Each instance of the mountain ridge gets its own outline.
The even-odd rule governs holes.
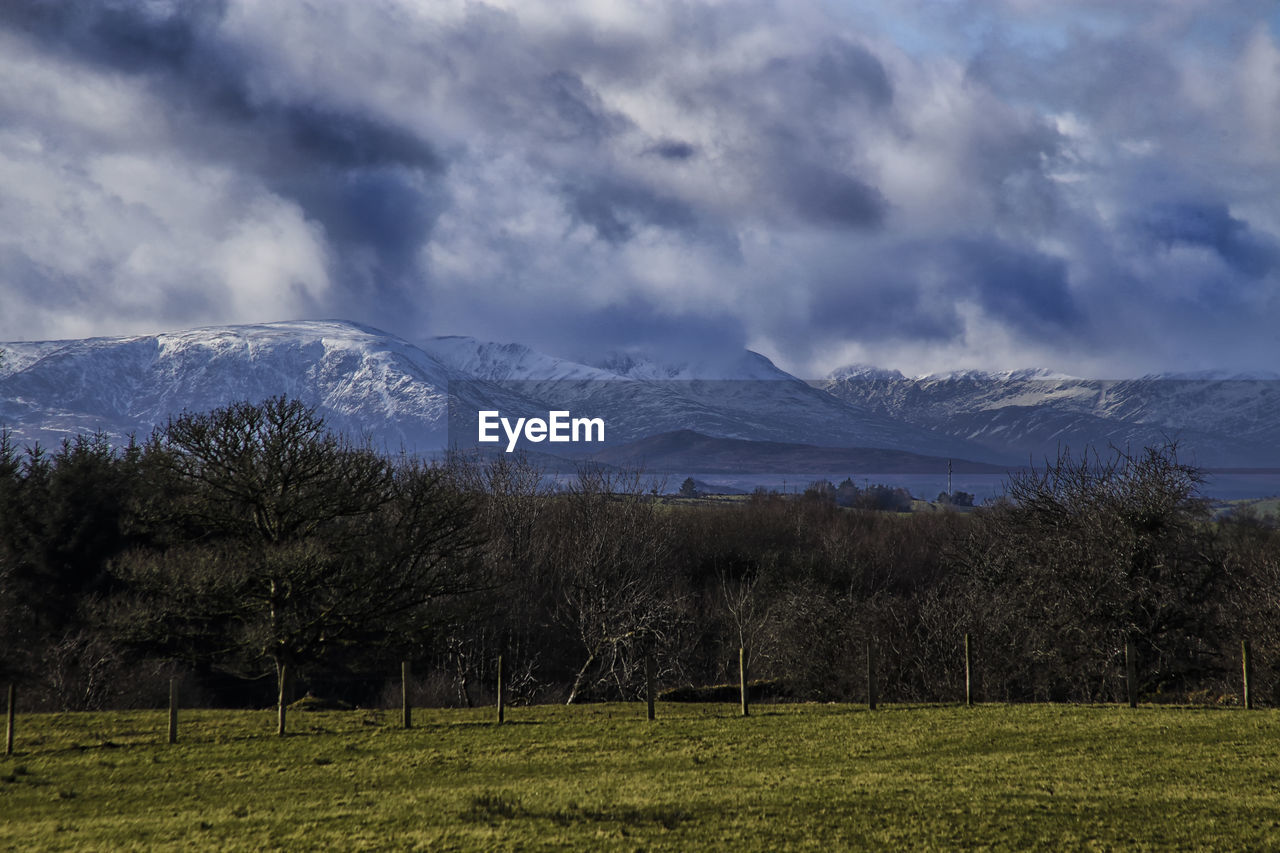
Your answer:
[[[1280,463],[1280,381],[1263,378],[1180,378],[1171,375],[1115,380],[1044,376],[1032,371],[997,374],[975,372],[914,378],[840,374],[816,384],[831,394],[879,414],[960,437],[1005,453],[1040,456],[1059,447],[1138,447],[1176,442],[1192,454],[1197,464],[1215,467],[1273,467]]]
[[[846,448],[871,448],[1018,466],[1066,447],[1136,447],[1178,439],[1194,463],[1219,469],[1280,467],[1280,380],[1220,372],[1113,380],[1083,379],[1036,368],[1001,372],[963,371],[919,377],[866,365],[845,367],[820,380],[805,383],[749,349],[684,358],[674,354],[615,353],[589,363],[543,353],[521,344],[489,342],[463,336],[439,336],[413,341],[345,320],[307,320],[206,327],[144,335],[0,344],[0,424],[19,443],[55,444],[78,433],[103,432],[116,442],[147,435],[174,415],[287,393],[317,408],[333,429],[391,450],[423,452],[476,443],[475,413],[482,409],[534,414],[560,409],[607,420],[609,446],[687,429],[721,439]]]
[[[518,344],[501,344],[453,335],[412,342],[367,326],[335,319],[206,327],[157,334],[59,341],[0,344],[10,355],[0,373],[0,422],[20,442],[54,443],[77,433],[101,431],[118,442],[130,435],[145,435],[181,411],[202,411],[239,401],[288,394],[316,407],[334,429],[388,448],[427,452],[473,440],[476,432],[450,415],[490,409],[530,413],[572,408],[609,419],[611,443],[622,443],[654,433],[694,426],[725,437],[758,440],[796,439],[815,444],[857,444],[902,449],[937,444],[954,451],[971,449],[969,443],[865,412],[779,370],[764,357],[748,351],[712,361],[714,366],[664,365],[659,358],[633,359],[622,374],[552,356]]]

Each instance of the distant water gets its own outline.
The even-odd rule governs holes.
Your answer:
[[[677,491],[687,476],[692,478],[713,494],[717,486],[729,492],[750,492],[759,487],[790,494],[800,494],[813,482],[825,479],[836,485],[848,477],[860,488],[875,485],[906,488],[916,499],[932,500],[947,490],[947,475],[919,474],[884,474],[850,475],[845,473],[829,475],[807,474],[694,474],[641,475],[640,488],[669,494]],[[1249,473],[1208,473],[1201,495],[1217,502],[1280,496],[1280,470]],[[952,490],[973,494],[977,505],[999,497],[1006,493],[1008,476],[996,474],[957,474],[952,476]],[[546,474],[543,481],[552,488],[562,488],[577,478],[571,474]]]
[[[825,479],[837,485],[848,476],[859,488],[879,484],[895,487],[905,487],[915,498],[931,500],[947,490],[947,475],[915,474],[834,475],[826,476],[807,474],[788,475],[776,474],[748,475],[695,474],[694,479],[709,485],[727,486],[735,490],[750,491],[759,486],[790,493],[800,493],[813,481]],[[1280,472],[1261,473],[1210,473],[1202,490],[1203,496],[1215,500],[1253,499],[1280,495]],[[1005,492],[1007,479],[1005,475],[982,474],[958,475],[952,476],[952,490],[973,493],[976,503],[999,497]],[[667,477],[668,490],[674,491],[683,480],[683,476]]]

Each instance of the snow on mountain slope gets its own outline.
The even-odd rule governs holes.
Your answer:
[[[820,386],[841,399],[883,415],[978,442],[989,448],[1035,456],[1053,456],[1059,446],[1139,447],[1176,439],[1184,453],[1202,465],[1251,467],[1280,466],[1280,382],[1271,379],[1203,374],[1196,378],[1162,375],[1123,380],[1078,379],[1042,370],[989,373],[970,371],[911,378],[852,367],[833,372]]]
[[[487,342],[464,336],[442,336],[425,339],[418,346],[456,372],[476,379],[510,381],[609,381],[624,380],[647,381],[796,381],[795,377],[776,367],[768,358],[749,350],[719,353],[696,360],[685,358],[667,361],[648,354],[614,352],[590,364],[544,354],[521,344]]]
[[[132,433],[142,437],[180,411],[204,411],[239,400],[255,401],[286,393],[317,407],[331,427],[357,438],[365,435],[390,448],[440,445],[450,373],[446,367],[408,343],[372,329],[337,321],[309,321],[206,328],[147,336],[52,342],[2,344],[6,363],[0,370],[0,419],[21,442],[51,443],[78,432],[102,430],[117,439]]]
[[[973,444],[850,405],[779,370],[764,357],[745,351],[695,363],[667,364],[641,355],[608,362],[613,369],[556,358],[516,344],[494,344],[461,337],[432,338],[416,345],[377,330],[341,321],[301,321],[198,329],[154,335],[69,341],[0,344],[7,354],[0,375],[0,423],[21,443],[53,443],[75,434],[102,430],[119,442],[131,434],[143,437],[181,411],[204,411],[236,401],[287,394],[317,407],[332,428],[389,449],[431,450],[474,440],[476,411],[487,408],[516,416],[542,416],[555,408],[606,421],[608,442],[619,443],[658,433],[687,428],[723,438],[803,442],[828,446],[878,447],[977,458],[992,457]]]
[[[823,445],[877,447],[905,450],[928,448],[935,452],[989,459],[993,454],[965,441],[901,423],[898,419],[871,414],[841,401],[777,368],[768,358],[748,350],[670,361],[638,353],[613,354],[592,365],[546,355],[517,344],[489,343],[461,336],[423,340],[421,347],[456,373],[541,405],[541,410],[569,410],[574,416],[601,417],[607,425],[606,438],[609,443],[627,442],[652,434],[688,429],[722,438],[804,442]],[[458,437],[473,434],[476,428],[473,416],[454,421],[451,432]]]
[[[1280,466],[1280,380],[1268,377],[1208,374],[1117,380],[1078,379],[1038,369],[991,374],[973,371],[918,377],[861,365],[840,370],[814,387],[780,370],[765,357],[746,351],[681,360],[627,352],[590,364],[547,355],[517,344],[488,343],[461,337],[432,338],[417,345],[377,330],[342,321],[303,321],[197,329],[146,336],[0,344],[0,424],[20,443],[56,443],[66,436],[102,430],[118,441],[131,434],[144,437],[175,414],[287,393],[317,407],[333,428],[389,449],[432,450],[449,440],[466,444],[475,437],[474,414],[482,408],[531,417],[557,408],[606,420],[610,445],[681,429],[719,438],[802,443],[831,447],[874,447],[985,461],[1017,461],[1054,455],[1059,446],[1140,446],[1176,438],[1194,462],[1218,466]]]
[[[443,336],[426,339],[419,344],[420,348],[458,375],[476,380],[495,381],[562,381],[566,382],[611,380],[619,378],[611,372],[541,353],[520,344],[486,342],[463,336]]]
[[[779,369],[766,357],[750,350],[742,350],[731,353],[719,353],[694,359],[686,357],[675,360],[659,359],[647,354],[614,352],[597,362],[596,366],[622,377],[639,380],[710,381],[794,381],[795,377]]]

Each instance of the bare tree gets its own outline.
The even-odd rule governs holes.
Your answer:
[[[1089,452],[1078,458],[1065,451],[1041,469],[1020,473],[1009,480],[1007,505],[980,514],[958,556],[964,572],[955,594],[976,627],[993,635],[983,646],[989,655],[1008,649],[1004,682],[1013,693],[1031,688],[1030,698],[1101,698],[1114,694],[1126,636],[1136,639],[1145,662],[1144,681],[1150,688],[1175,689],[1207,665],[1208,645],[1216,613],[1212,601],[1227,572],[1215,530],[1208,522],[1206,504],[1197,493],[1203,478],[1197,469],[1178,460],[1176,445],[1165,445],[1131,453],[1113,448],[1107,456]]]
[[[662,514],[637,473],[617,475],[595,468],[584,468],[568,493],[557,503],[556,544],[550,553],[559,571],[555,617],[572,632],[584,657],[570,688],[567,703],[572,704],[587,688],[606,685],[625,696],[638,690],[637,675],[644,656],[673,640],[682,619],[684,596],[673,563],[671,520]]]
[[[167,547],[134,554],[120,572],[147,601],[133,627],[150,638],[194,637],[220,657],[271,662],[277,679],[278,733],[284,735],[287,687],[292,669],[344,645],[387,642],[412,626],[412,613],[437,596],[465,589],[471,581],[463,570],[477,541],[471,501],[451,485],[443,471],[406,458],[397,464],[365,448],[352,447],[325,429],[322,418],[300,402],[279,396],[257,405],[242,403],[205,414],[186,414],[172,421],[147,450],[168,483],[149,510],[153,519],[165,519],[173,533]]]

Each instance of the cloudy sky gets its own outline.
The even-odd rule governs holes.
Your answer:
[[[741,0],[508,0],[304,0],[203,2],[6,0],[0,4],[0,341],[114,335],[214,324],[329,317],[351,318],[408,338],[463,333],[581,357],[619,348],[694,350],[749,346],[803,376],[855,361],[917,371],[1044,366],[1098,377],[1208,368],[1280,368],[1280,12],[1274,0]]]

